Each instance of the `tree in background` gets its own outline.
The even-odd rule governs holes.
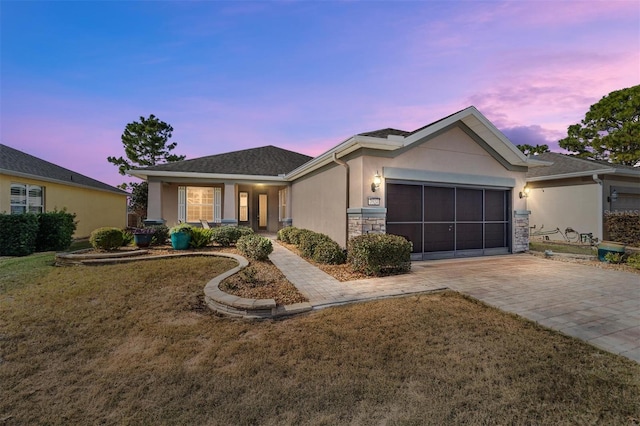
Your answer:
[[[575,153],[578,157],[597,160],[604,160],[618,164],[634,166],[640,162],[640,85],[612,92],[591,106],[581,123],[568,126],[568,136],[558,142],[560,147]]]
[[[526,156],[533,155],[541,154],[543,153],[550,152],[548,145],[545,144],[541,145],[537,145],[533,146],[528,144],[523,144],[521,145],[516,145],[518,149],[522,151]]]
[[[152,114],[146,119],[141,116],[139,122],[128,123],[121,137],[125,152],[126,158],[109,156],[106,160],[117,166],[121,175],[125,175],[128,169],[145,167],[184,160],[185,156],[171,154],[172,150],[176,148],[177,142],[168,143],[172,135],[173,127],[164,122],[159,120]],[[119,185],[123,190],[131,189],[129,208],[145,219],[147,212],[147,205],[148,187],[147,182],[130,182]]]

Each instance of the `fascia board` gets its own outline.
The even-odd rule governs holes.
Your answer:
[[[25,173],[13,171],[12,170],[0,169],[0,173],[8,176],[12,176],[25,178],[69,186],[88,189],[98,191],[107,192],[120,195],[131,195],[125,191],[115,188],[111,190],[104,188],[98,188],[93,186],[80,184],[75,182],[72,182],[56,179]]]
[[[534,182],[550,180],[567,179],[571,178],[589,176],[605,174],[614,174],[616,170],[612,168],[605,169],[601,169],[597,170],[576,172],[570,173],[566,173],[553,175],[543,176],[527,178],[526,181],[529,182]]]
[[[147,177],[187,178],[202,179],[212,179],[228,181],[263,181],[286,182],[286,179],[282,176],[245,175],[239,174],[223,174],[195,172],[182,172],[136,170],[126,170],[126,174],[143,179]]]

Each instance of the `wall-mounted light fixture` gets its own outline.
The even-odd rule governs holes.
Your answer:
[[[530,192],[530,188],[529,187],[525,185],[525,186],[521,192],[519,192],[519,197],[520,199],[525,198],[527,198]]]
[[[371,185],[371,189],[373,193],[374,192],[380,187],[381,181],[381,177],[378,172],[377,170],[376,173],[374,176],[373,181]]]
[[[610,196],[607,197],[607,201],[611,203],[617,201],[618,197],[618,194],[616,190],[615,189],[611,192]]]

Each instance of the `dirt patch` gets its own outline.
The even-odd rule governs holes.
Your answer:
[[[529,253],[535,256],[551,260],[585,265],[602,269],[615,270],[640,274],[640,270],[624,264],[616,264],[600,261],[594,256],[582,256],[563,253],[554,253],[550,255],[546,255],[544,252],[530,251]]]

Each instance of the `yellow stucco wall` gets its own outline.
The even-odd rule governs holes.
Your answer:
[[[41,186],[45,188],[45,210],[49,212],[66,208],[68,212],[76,214],[77,227],[74,237],[79,238],[88,237],[93,230],[100,227],[109,226],[121,228],[126,227],[127,211],[127,195],[103,191],[19,177],[0,175],[0,212],[6,213],[10,212],[10,183],[18,183]]]

